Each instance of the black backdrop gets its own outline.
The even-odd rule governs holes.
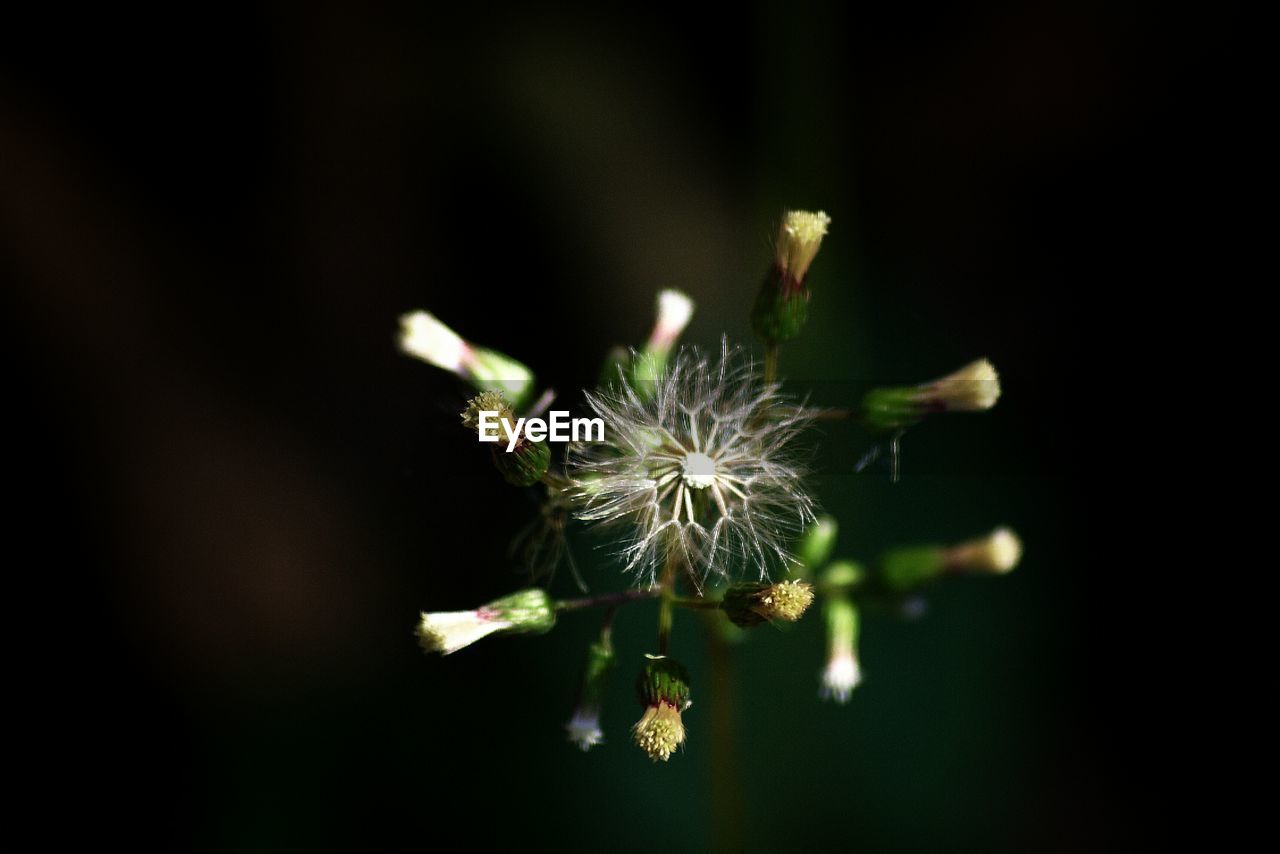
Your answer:
[[[747,335],[746,310],[783,207],[825,207],[835,224],[814,271],[815,315],[807,341],[784,353],[784,372],[832,398],[861,382],[922,380],[986,353],[1001,369],[1007,396],[990,416],[930,426],[908,445],[906,481],[891,488],[880,475],[830,477],[826,502],[844,521],[843,552],[864,557],[901,540],[958,538],[1007,520],[1028,540],[1027,562],[1008,580],[942,589],[921,626],[870,622],[863,654],[869,680],[845,711],[818,705],[812,697],[821,657],[818,621],[743,652],[739,735],[747,836],[762,848],[840,842],[886,848],[1076,849],[1141,834],[1133,776],[1147,769],[1140,698],[1167,641],[1138,628],[1153,601],[1148,566],[1123,547],[1145,486],[1126,469],[1132,433],[1119,427],[1157,356],[1135,342],[1158,314],[1167,238],[1159,225],[1182,189],[1167,156],[1179,95],[1196,91],[1224,38],[1225,24],[1110,4],[857,12],[818,2],[700,13],[672,5],[634,14],[264,6],[256,10],[111,10],[11,20],[0,59],[0,271],[5,287],[16,528],[11,566],[21,637],[13,649],[20,710],[36,725],[28,792],[52,813],[49,836],[117,834],[207,850],[439,845],[450,831],[504,845],[545,835],[563,848],[702,847],[709,838],[704,720],[671,767],[652,768],[626,744],[626,685],[615,691],[606,748],[583,758],[560,740],[587,622],[525,644],[503,640],[444,660],[423,658],[409,635],[417,610],[472,606],[517,584],[502,549],[527,507],[455,433],[459,388],[393,349],[396,315],[426,306],[471,337],[521,357],[564,390],[590,381],[607,346],[644,336],[655,290],[680,286],[700,303],[691,340]],[[631,655],[643,651],[650,617],[620,625]],[[473,828],[460,810],[477,804],[493,823]]]

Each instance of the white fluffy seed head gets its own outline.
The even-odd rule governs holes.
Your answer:
[[[673,558],[698,584],[709,578],[767,578],[781,574],[794,560],[789,549],[794,538],[814,519],[812,500],[807,493],[797,440],[813,418],[811,412],[781,396],[776,385],[763,383],[753,363],[725,343],[717,356],[704,355],[695,348],[683,347],[647,396],[624,384],[616,389],[587,394],[587,404],[605,423],[605,442],[571,444],[567,458],[578,518],[621,531],[619,555],[626,570],[634,573],[640,586],[651,586],[667,560]]]

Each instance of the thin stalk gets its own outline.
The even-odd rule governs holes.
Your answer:
[[[778,370],[779,352],[779,345],[776,343],[771,343],[766,346],[763,369],[763,379],[766,384],[776,382]]]
[[[614,608],[630,602],[647,600],[657,598],[662,595],[662,591],[658,589],[630,590],[604,594],[577,599],[561,600],[554,603],[554,607],[557,612],[580,610],[595,607],[609,607]]]
[[[541,478],[541,482],[549,488],[549,491],[553,490],[556,492],[563,491],[571,486],[571,482],[568,478],[549,469]]]
[[[659,655],[667,656],[673,623],[673,608],[675,601],[675,569],[678,557],[674,549],[668,556],[662,575],[660,587],[661,600],[659,613],[657,646]]]
[[[714,615],[708,614],[706,622],[708,633],[710,668],[711,765],[714,770],[712,777],[712,816],[713,834],[712,847],[714,851],[735,852],[744,850],[742,810],[735,745],[734,722],[734,687],[730,646],[721,634],[719,622]]]
[[[720,600],[715,600],[696,597],[680,597],[672,596],[672,604],[677,607],[699,610],[716,610],[720,608],[721,604]]]
[[[619,605],[614,603],[608,607],[601,625],[600,643],[610,648],[612,641],[612,632],[613,624]]]

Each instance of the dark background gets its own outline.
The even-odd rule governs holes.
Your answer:
[[[607,745],[584,756],[562,740],[591,616],[573,615],[541,639],[489,641],[445,659],[422,656],[410,634],[418,611],[473,607],[521,583],[503,552],[533,505],[503,484],[455,425],[463,391],[447,376],[397,354],[392,341],[400,312],[427,307],[467,336],[521,358],[562,391],[590,383],[607,346],[643,340],[657,289],[678,286],[699,303],[688,341],[748,340],[747,312],[784,207],[825,208],[834,224],[812,273],[812,320],[803,339],[783,351],[783,373],[831,405],[871,382],[918,382],[987,354],[1001,371],[1006,395],[989,415],[936,420],[907,435],[904,482],[849,470],[866,445],[853,431],[828,430],[819,498],[843,523],[839,554],[866,559],[894,543],[957,540],[1007,522],[1024,536],[1027,557],[1014,575],[941,586],[919,623],[868,617],[862,651],[866,681],[844,709],[816,701],[822,623],[813,616],[788,633],[760,630],[735,656],[737,778],[751,850],[854,844],[868,850],[1061,850],[1121,846],[1144,835],[1140,699],[1157,644],[1136,623],[1149,568],[1126,558],[1113,524],[1141,495],[1107,414],[1146,365],[1116,361],[1160,276],[1148,260],[1165,238],[1156,222],[1183,190],[1167,151],[1180,96],[1197,90],[1223,43],[1227,22],[1110,3],[850,11],[838,4],[786,3],[701,14],[676,5],[634,13],[384,10],[352,4],[65,13],[8,22],[0,56],[0,241],[13,454],[15,610],[32,623],[13,650],[22,739],[37,750],[27,792],[51,812],[47,838],[115,835],[205,851],[441,846],[453,833],[487,846],[534,840],[568,850],[697,850],[711,842],[708,703],[694,703],[686,752],[656,767],[629,745],[631,664],[651,644],[651,606],[619,618],[620,670],[605,718]],[[675,645],[697,678],[707,670],[700,628],[682,620]],[[596,590],[623,583],[601,564],[588,572]]]

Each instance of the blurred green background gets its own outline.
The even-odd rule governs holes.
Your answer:
[[[711,845],[707,658],[701,627],[682,613],[673,646],[695,678],[687,750],[658,766],[629,744],[634,664],[652,643],[654,607],[631,606],[618,617],[619,670],[603,717],[608,744],[584,756],[562,736],[595,616],[569,615],[550,636],[489,641],[444,659],[421,655],[411,634],[418,610],[474,607],[521,583],[504,550],[534,505],[503,483],[455,425],[463,391],[448,377],[396,354],[397,315],[426,307],[469,337],[522,358],[572,403],[610,345],[643,340],[659,288],[682,288],[699,304],[686,341],[749,340],[748,312],[783,208],[826,209],[834,225],[811,274],[811,322],[802,340],[783,349],[782,373],[821,404],[839,405],[868,384],[928,380],[985,354],[1001,369],[1005,395],[991,414],[937,419],[907,434],[901,483],[851,469],[867,445],[853,429],[827,428],[818,497],[842,525],[837,555],[867,560],[892,544],[957,541],[1008,523],[1027,543],[1023,565],[1009,577],[942,584],[914,624],[869,614],[863,629],[864,682],[846,708],[817,701],[823,632],[815,614],[791,631],[758,630],[735,653],[737,776],[747,850],[1077,850],[1124,842],[1132,833],[1123,741],[1136,722],[1122,697],[1135,668],[1126,614],[1140,587],[1098,532],[1126,491],[1104,477],[1119,461],[1086,401],[1107,379],[1108,306],[1135,296],[1134,219],[1159,177],[1149,162],[1162,114],[1191,61],[1157,38],[1180,23],[1115,3],[854,11],[839,3],[786,3],[702,11],[669,4],[634,12],[386,9],[353,4],[111,12],[14,22],[0,62],[0,227],[15,411],[22,411],[19,527],[42,531],[33,612],[60,616],[38,636],[48,666],[29,663],[33,716],[56,730],[30,782],[78,819],[51,825],[50,836],[119,833],[181,849],[259,851],[493,846],[554,845],[560,850],[701,850]],[[574,547],[597,591],[624,584],[579,535]]]

